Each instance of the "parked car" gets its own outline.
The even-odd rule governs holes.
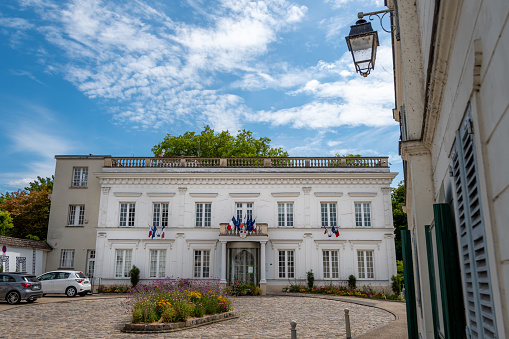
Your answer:
[[[58,271],[53,271],[42,274],[38,278],[42,285],[45,294],[52,293],[65,293],[69,297],[75,297],[77,294],[83,296],[91,292],[91,285],[89,279],[80,271],[66,271],[60,270]]]
[[[5,299],[10,304],[16,304],[23,300],[25,300],[30,303],[35,301],[39,298],[43,296],[43,291],[41,287],[41,284],[34,275],[23,273],[0,273],[0,299]]]

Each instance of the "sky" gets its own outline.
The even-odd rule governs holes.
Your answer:
[[[403,180],[401,159],[398,155],[399,126],[392,118],[394,93],[390,34],[383,32],[377,18],[372,23],[380,38],[375,68],[366,79],[356,73],[345,39],[357,18],[357,13],[385,9],[382,0],[259,0],[141,0],[119,1],[81,0],[2,0],[0,6],[0,192],[13,191],[24,187],[38,176],[48,177],[54,174],[55,154],[93,154],[119,156],[152,156],[151,149],[167,135],[180,135],[187,131],[199,132],[208,124],[217,132],[228,130],[233,136],[241,129],[251,130],[256,138],[269,137],[272,147],[281,147],[292,156],[334,156],[338,154],[360,154],[364,156],[389,156],[391,171],[399,173],[392,186]]]

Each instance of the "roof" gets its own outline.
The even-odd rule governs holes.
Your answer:
[[[39,241],[9,237],[5,236],[0,236],[0,245],[4,245],[8,246],[26,248],[37,249],[50,251],[53,249],[52,248],[47,242],[43,241]]]

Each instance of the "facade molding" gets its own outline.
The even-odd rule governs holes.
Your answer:
[[[229,193],[229,196],[233,198],[254,198],[260,196],[260,193]]]
[[[409,158],[413,156],[428,155],[432,154],[429,148],[429,147],[425,145],[422,141],[416,140],[412,140],[408,141],[401,141],[399,146],[400,148],[400,154],[403,160],[407,161],[411,160]]]
[[[116,197],[139,197],[143,194],[140,192],[115,192],[112,194]]]
[[[300,192],[277,192],[275,193],[271,193],[272,197],[298,197],[300,194]]]
[[[175,196],[176,193],[172,192],[148,192],[147,195],[149,197],[161,197],[159,198],[166,197],[171,197]]]
[[[314,193],[315,197],[340,197],[344,194],[341,192],[316,192]]]
[[[351,197],[375,197],[377,194],[377,192],[350,192],[347,194]]]
[[[189,193],[189,196],[195,198],[214,198],[218,196],[218,193]]]

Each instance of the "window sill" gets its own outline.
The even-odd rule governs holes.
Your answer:
[[[67,227],[70,228],[84,228],[84,225],[65,225],[66,229]]]
[[[58,267],[58,270],[70,270],[74,271],[75,270],[74,267]]]
[[[86,189],[89,187],[85,186],[70,186],[69,189]]]

